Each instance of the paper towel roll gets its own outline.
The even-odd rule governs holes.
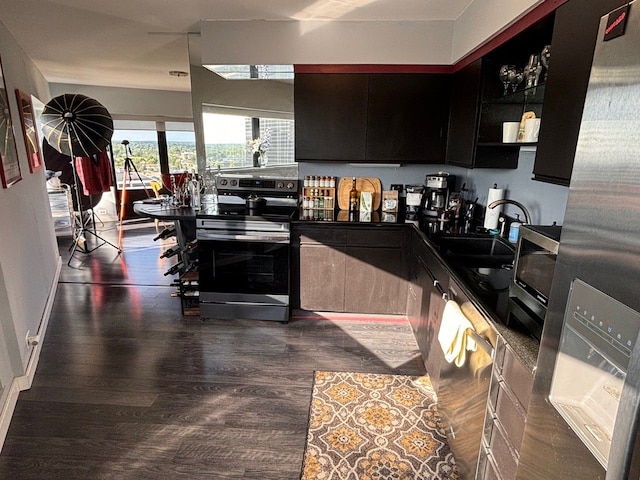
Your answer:
[[[494,229],[498,229],[498,223],[499,216],[502,210],[502,204],[492,209],[487,208],[485,213],[484,228],[488,230]],[[490,188],[487,199],[487,206],[493,202],[504,198],[504,189],[496,188]]]

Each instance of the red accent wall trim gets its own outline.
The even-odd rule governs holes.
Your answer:
[[[296,64],[294,67],[294,73],[360,73],[364,74],[375,73],[453,73],[453,65],[419,65],[373,64],[328,64],[306,65]]]
[[[457,71],[485,55],[525,30],[552,13],[560,6],[569,0],[546,0],[504,30],[498,33],[483,44],[479,46],[453,65],[453,72]]]
[[[569,0],[546,0],[511,25],[475,49],[453,65],[425,65],[359,64],[300,64],[294,65],[294,73],[361,73],[365,74],[372,73],[443,73],[447,74],[455,72],[485,55],[555,11],[559,7]]]

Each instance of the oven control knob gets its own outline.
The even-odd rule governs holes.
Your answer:
[[[276,187],[278,189],[283,189],[284,187],[284,183],[282,182],[277,182]]]
[[[290,190],[294,189],[295,186],[293,182],[289,182],[288,184],[287,182],[286,188]]]
[[[226,185],[227,185],[228,181],[227,179],[220,179],[219,182],[219,184],[223,186]]]
[[[235,179],[231,179],[233,180],[230,180],[230,185],[235,187],[236,185],[237,187],[238,182],[239,181]]]

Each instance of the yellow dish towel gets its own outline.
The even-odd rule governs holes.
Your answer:
[[[438,339],[444,354],[445,358],[449,363],[454,362],[457,367],[461,367],[465,363],[467,350],[471,351],[475,351],[477,347],[475,340],[468,335],[468,332],[474,330],[472,325],[468,318],[464,315],[459,306],[454,300],[448,300],[445,306],[441,324],[438,335]]]

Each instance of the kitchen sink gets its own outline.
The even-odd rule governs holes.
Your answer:
[[[448,265],[475,294],[493,309],[499,309],[501,304],[506,301],[512,274],[512,270],[516,247],[500,237],[484,235],[448,235],[431,239],[438,248],[441,255]]]
[[[441,255],[450,261],[454,261],[464,267],[470,268],[479,267],[502,268],[509,269],[512,265],[515,253],[515,247],[500,237],[492,236],[463,235],[457,236],[445,236],[434,239],[434,243],[439,247]]]

